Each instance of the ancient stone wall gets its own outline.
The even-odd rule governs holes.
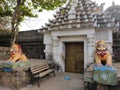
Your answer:
[[[30,80],[30,77],[28,72],[23,71],[11,73],[12,72],[6,72],[0,71],[0,85],[2,86],[11,88],[13,90],[17,90],[24,87],[29,84]]]
[[[7,47],[0,47],[0,60],[5,60],[9,59],[9,49],[11,48]]]
[[[38,33],[38,31],[36,30],[32,30],[30,31],[25,31],[19,32],[17,42],[18,43],[22,46],[23,53],[29,58],[43,59],[44,57],[44,51],[43,38],[43,34],[42,33]]]
[[[120,54],[120,31],[113,33],[113,60],[116,62],[120,62],[120,56],[119,58]]]

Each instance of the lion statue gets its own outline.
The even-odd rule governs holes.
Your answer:
[[[15,44],[15,42],[10,49],[10,57],[8,61],[11,62],[24,61],[28,61],[27,57],[23,54],[21,47],[19,44]]]
[[[106,45],[105,41],[101,40],[97,42],[95,48],[96,48],[95,53],[95,60],[97,65],[99,66],[104,65],[108,66],[112,66],[112,57],[109,51],[108,52],[107,43]]]

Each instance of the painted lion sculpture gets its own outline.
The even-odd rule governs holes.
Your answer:
[[[101,40],[96,43],[96,47],[94,48],[96,48],[95,53],[95,60],[97,65],[99,66],[104,65],[108,66],[112,66],[112,57],[109,51],[108,52],[107,44],[102,40]]]
[[[28,61],[27,57],[23,54],[22,50],[20,45],[14,43],[10,49],[10,57],[8,61],[11,62],[24,61]]]

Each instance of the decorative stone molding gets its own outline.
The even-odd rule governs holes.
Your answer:
[[[59,42],[59,40],[57,36],[53,36],[53,47],[57,47]]]
[[[57,36],[53,36],[53,46],[52,44],[53,52],[53,60],[57,60],[58,54],[58,50],[59,40]]]
[[[89,34],[87,35],[88,45],[88,57],[89,61],[88,59],[89,62],[87,63],[91,63],[94,62],[94,54],[95,42],[95,35],[93,34]]]

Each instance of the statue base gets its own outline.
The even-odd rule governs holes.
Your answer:
[[[1,67],[2,71],[7,72],[12,72],[17,70],[18,71],[17,69],[19,69],[23,67],[29,66],[30,65],[29,61],[19,61],[17,62],[11,62],[13,63],[9,62],[3,63],[0,65],[0,69]]]
[[[30,67],[30,62],[28,61],[19,61],[21,62],[16,62],[12,63],[8,62],[2,63],[0,66],[0,85],[3,86],[12,88],[16,90],[20,89],[20,88],[24,87],[29,84],[30,78],[28,71],[28,67]]]
[[[94,65],[93,77],[94,81],[101,84],[110,85],[117,85],[117,76],[116,71],[114,67],[100,66],[101,67],[95,66]]]

